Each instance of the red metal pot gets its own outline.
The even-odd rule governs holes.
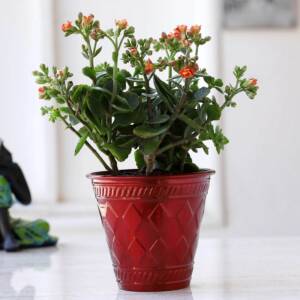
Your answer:
[[[189,286],[193,269],[193,262],[198,240],[199,230],[204,210],[205,200],[209,186],[210,176],[215,172],[211,170],[204,170],[198,173],[176,175],[148,176],[111,176],[104,173],[92,173],[87,177],[91,178],[102,222],[104,227],[117,281],[121,289],[133,291],[158,291],[179,289]]]

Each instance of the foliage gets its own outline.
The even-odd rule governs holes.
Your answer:
[[[134,27],[128,25],[127,20],[117,20],[114,29],[105,30],[100,27],[99,21],[95,20],[93,15],[84,16],[80,13],[74,24],[69,21],[61,26],[65,36],[78,35],[84,40],[81,49],[89,64],[82,69],[83,74],[91,80],[90,84],[74,84],[71,80],[72,75],[67,67],[62,70],[53,67],[51,73],[47,66],[41,65],[39,71],[33,71],[37,83],[41,85],[39,89],[39,98],[46,100],[53,100],[50,105],[42,107],[42,113],[48,116],[50,121],[60,120],[79,137],[75,151],[77,155],[85,144],[110,173],[117,175],[119,171],[117,162],[126,160],[133,150],[137,165],[141,173],[151,174],[156,170],[167,172],[182,172],[197,170],[189,154],[190,150],[196,152],[201,149],[208,154],[207,141],[211,140],[219,153],[228,142],[217,122],[221,117],[223,110],[228,107],[235,107],[234,96],[243,92],[252,100],[255,96],[258,88],[256,79],[245,78],[246,67],[236,67],[234,71],[235,84],[224,85],[222,80],[209,75],[206,70],[197,65],[199,47],[208,42],[211,37],[202,37],[201,26],[195,25],[189,28],[185,25],[178,26],[169,34],[163,33],[159,39],[136,39]],[[95,63],[102,49],[103,40],[107,40],[113,45],[112,63]],[[120,59],[131,67],[130,71],[119,68]],[[154,61],[153,56],[155,51],[160,57]],[[167,80],[162,80],[163,73],[167,73]]]

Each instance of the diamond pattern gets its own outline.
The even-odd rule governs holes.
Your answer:
[[[176,252],[178,259],[180,262],[184,261],[187,254],[190,248],[189,244],[184,236],[182,236],[178,241],[176,248]]]
[[[95,182],[95,192],[98,202],[107,206],[106,214],[102,215],[102,219],[115,268],[116,274],[121,285],[131,281],[140,284],[158,280],[174,282],[189,281],[191,274],[194,254],[197,246],[199,229],[202,217],[209,182],[209,178],[200,177],[196,179],[188,179],[186,183],[178,186],[167,183],[165,185],[150,178],[149,184],[128,186],[128,183],[122,186],[116,177],[116,183],[110,182],[109,187],[101,184],[101,178]]]
[[[148,216],[149,222],[157,232],[160,232],[163,222],[168,219],[168,214],[162,203],[157,203],[152,210]]]
[[[116,224],[118,220],[118,216],[117,214],[111,206],[112,205],[108,205],[107,208],[105,218],[106,223],[109,228],[112,232],[114,232]]]
[[[130,203],[122,216],[123,221],[127,226],[129,230],[135,232],[138,226],[140,225],[141,221],[141,217],[134,204],[132,203]]]
[[[180,224],[184,226],[185,224],[190,222],[192,219],[194,215],[193,209],[192,208],[189,202],[190,201],[186,201],[180,211],[177,216],[178,220],[180,223]]]
[[[139,263],[143,256],[144,257],[146,251],[145,250],[142,246],[138,241],[137,239],[134,239],[131,243],[128,248],[128,252],[133,263],[135,265],[139,264]]]

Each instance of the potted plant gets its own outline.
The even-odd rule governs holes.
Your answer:
[[[209,75],[206,70],[197,64],[199,48],[211,39],[202,35],[201,27],[181,25],[168,34],[162,33],[158,39],[148,38],[136,39],[134,27],[128,25],[127,20],[117,20],[113,29],[104,30],[93,15],[84,16],[80,13],[74,24],[69,21],[61,26],[66,36],[79,35],[83,41],[81,50],[88,63],[81,71],[90,79],[90,84],[75,84],[70,80],[72,75],[66,66],[62,71],[53,66],[51,73],[45,65],[40,65],[40,70],[33,73],[40,85],[39,97],[44,100],[54,100],[52,104],[42,107],[42,113],[49,116],[50,121],[60,120],[79,137],[75,152],[76,156],[85,144],[107,171],[88,174],[92,182],[101,218],[106,234],[115,272],[120,288],[135,291],[156,291],[183,288],[189,285],[193,268],[193,261],[210,178],[214,171],[200,169],[192,161],[190,151],[208,153],[207,141],[212,141],[218,154],[228,142],[217,123],[226,107],[235,107],[234,96],[245,92],[250,99],[254,98],[258,89],[256,79],[245,79],[246,67],[236,67],[234,71],[235,84],[224,85],[222,80]],[[106,40],[112,45],[112,63],[97,61]],[[133,170],[119,170],[118,162],[126,160],[133,151],[137,168]],[[121,59],[128,68],[120,68]]]

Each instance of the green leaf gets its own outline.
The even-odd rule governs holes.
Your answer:
[[[185,163],[184,166],[184,172],[198,172],[200,170],[198,166],[195,164],[191,162],[187,162],[189,163]]]
[[[199,132],[202,131],[202,127],[197,122],[183,114],[182,114],[178,116],[179,119],[184,122],[189,126],[193,128],[194,129]]]
[[[95,89],[91,89],[86,96],[86,99],[88,107],[95,117],[99,118],[102,116],[104,117],[108,112],[108,103],[107,99],[104,94],[100,91]]]
[[[233,73],[236,78],[239,79],[244,75],[247,69],[247,66],[243,66],[243,67],[236,66]]]
[[[131,113],[127,113],[119,114],[115,115],[114,121],[113,124],[113,128],[119,127],[120,126],[122,127],[127,126],[134,122],[134,115],[136,114],[129,112]]]
[[[96,80],[96,72],[94,68],[90,67],[84,67],[82,70],[83,74],[88,77],[94,81]]]
[[[218,126],[216,126],[215,130],[212,135],[212,137],[211,137],[217,151],[219,153],[224,149],[224,145],[228,143],[229,143],[229,141],[223,134],[222,129]]]
[[[147,121],[147,123],[152,124],[161,124],[167,122],[169,120],[169,116],[165,114],[161,115],[159,115],[154,117],[153,120],[149,121],[151,120]]]
[[[170,87],[158,77],[155,74],[154,76],[154,84],[157,91],[160,97],[164,99],[165,103],[166,101],[169,106],[171,106],[178,101],[176,99],[175,97],[170,91]]]
[[[140,169],[140,170],[146,167],[146,164],[145,163],[143,154],[141,150],[136,150],[134,154],[136,164],[138,169]]]
[[[114,157],[120,162],[125,160],[129,155],[131,151],[131,148],[120,147],[114,144],[105,144],[105,148],[109,150]]]
[[[75,155],[77,155],[81,150],[85,143],[87,139],[89,134],[88,134],[87,130],[81,137],[75,149]]]
[[[130,135],[126,135],[122,136],[119,136],[116,140],[116,145],[123,148],[132,148],[133,146],[136,142],[138,138],[137,137],[133,137]]]
[[[148,139],[144,140],[143,145],[143,151],[144,155],[148,155],[152,153],[156,150],[160,143],[160,140],[158,138],[154,138],[152,139]]]
[[[88,91],[89,91],[90,87],[87,85],[83,85],[77,85],[73,87],[71,94],[71,98],[73,102],[78,103],[82,103],[83,99]]]
[[[131,110],[135,110],[139,105],[139,96],[136,94],[131,92],[127,92],[122,95],[126,98],[129,108],[130,107]]]
[[[199,101],[200,101],[209,95],[210,91],[210,88],[204,87],[200,88],[198,91],[197,90],[194,94],[195,99]]]
[[[214,83],[215,86],[218,87],[222,87],[223,85],[223,81],[220,79],[216,79]]]
[[[137,136],[145,139],[155,137],[160,135],[165,132],[168,128],[167,126],[159,127],[155,128],[149,125],[141,125],[134,128],[133,133]]]
[[[203,77],[204,81],[209,85],[213,85],[214,83],[214,77],[210,76],[207,76]]]
[[[220,107],[217,103],[213,103],[209,105],[208,106],[206,110],[207,116],[209,121],[219,120],[221,116],[221,112],[222,112]]]

